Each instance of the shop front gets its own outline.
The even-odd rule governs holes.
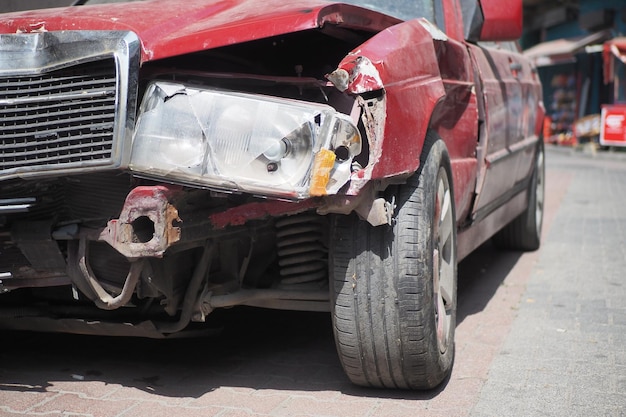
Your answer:
[[[603,48],[604,72],[604,82],[612,93],[612,99],[609,104],[602,105],[601,120],[601,128],[599,140],[601,145],[606,146],[611,146],[626,147],[626,37],[619,37],[606,42]]]
[[[602,81],[603,63],[603,43],[612,37],[611,30],[602,30],[589,35],[564,39],[559,39],[542,43],[526,50],[524,54],[534,60],[543,84],[544,101],[546,106],[546,115],[544,131],[544,140],[549,143],[572,146],[584,142],[597,141],[600,133],[600,116],[602,103],[607,103],[610,95],[609,89]]]

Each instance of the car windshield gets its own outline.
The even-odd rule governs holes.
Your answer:
[[[424,17],[432,22],[436,21],[435,20],[434,0],[369,0],[341,0],[342,2],[355,5],[374,10],[396,17],[403,20],[408,20],[420,17]]]

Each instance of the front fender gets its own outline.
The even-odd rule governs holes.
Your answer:
[[[339,64],[337,70],[328,76],[338,89],[357,96],[363,110],[362,116],[369,144],[369,162],[366,167],[353,173],[348,194],[356,194],[369,180],[396,177],[417,171],[430,118],[437,103],[446,94],[440,72],[434,43],[434,39],[444,40],[446,36],[425,19],[417,19],[396,25],[384,30],[348,54]]]

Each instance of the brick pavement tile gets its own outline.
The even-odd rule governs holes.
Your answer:
[[[526,368],[531,372],[539,371],[542,372],[562,373],[569,368],[568,367],[571,361],[571,358],[564,357],[558,358],[552,358],[537,356]]]
[[[33,414],[42,413],[55,413],[60,412],[69,415],[73,414],[84,415],[88,415],[94,417],[111,417],[116,416],[135,405],[137,401],[129,400],[100,400],[83,398],[75,394],[62,394],[41,405],[34,407],[30,410]]]
[[[591,395],[590,393],[606,393],[608,394],[617,392],[617,375],[614,374],[618,370],[615,366],[607,364],[604,365],[592,364],[589,361],[580,361],[572,362],[567,370],[568,376],[576,392],[584,396]],[[626,393],[623,393],[625,403],[626,401]]]
[[[195,387],[192,397],[198,398],[207,393],[223,387],[235,388],[239,387],[256,389],[260,391],[275,390],[337,390],[350,384],[342,370],[339,364],[333,367],[323,366],[312,374],[305,377],[298,367],[283,368],[277,367],[267,373],[253,374],[242,374],[236,373],[217,375],[213,373],[189,375],[182,379],[179,384],[185,387]],[[315,355],[315,352],[308,355]]]
[[[564,305],[562,304],[553,305],[548,307],[548,318],[553,321],[558,321],[560,320],[569,322],[569,320],[572,316],[576,314],[578,308],[577,304]]]
[[[568,415],[569,401],[570,396],[568,387],[531,387],[520,385],[511,385],[507,384],[494,389],[491,387],[485,392],[484,390],[481,396],[482,401],[472,410],[471,416],[485,417],[490,416],[496,417],[509,416],[523,417],[532,416],[563,416]],[[542,388],[538,392],[536,388]]]
[[[453,379],[458,378],[459,380],[476,379],[484,381],[487,377],[490,364],[496,352],[495,348],[491,346],[487,346],[479,344],[473,344],[472,346],[468,346],[465,350],[457,353],[452,376]]]
[[[372,409],[372,417],[402,417],[407,416],[414,417],[427,414],[429,417],[434,415],[427,407],[427,403],[425,402],[421,403],[415,402],[408,404],[399,404],[395,402],[379,403],[375,408]]]
[[[18,412],[24,412],[58,395],[57,393],[42,391],[44,392],[29,391],[23,387],[9,387],[2,385],[0,392],[0,405],[6,409]]]
[[[506,324],[496,325],[498,324],[489,323],[489,325],[481,326],[477,328],[473,335],[473,341],[476,343],[483,344],[487,346],[500,347],[506,335],[509,333],[510,323]]]
[[[609,313],[611,316],[611,324],[616,325],[623,326],[623,330],[626,331],[626,310],[622,309],[611,309],[610,308]]]
[[[571,411],[571,416],[586,416],[609,417],[624,417],[626,410],[624,407],[600,407],[592,405],[573,405]]]
[[[428,417],[431,412],[441,412],[449,416],[463,416],[467,414],[474,404],[478,395],[483,387],[484,381],[476,379],[459,379],[456,384],[451,384],[438,395],[429,401],[426,407],[429,411]]]
[[[617,367],[616,367],[618,374],[618,376],[616,382],[616,391],[619,393],[626,393],[626,366],[619,366]],[[626,404],[626,399],[625,402]]]
[[[574,387],[572,391],[571,405],[574,407],[582,408],[587,407],[595,408],[596,410],[594,414],[587,414],[590,415],[601,415],[604,409],[621,409],[626,412],[626,402],[624,392],[616,393],[610,393],[586,389],[582,387]]]
[[[60,393],[73,393],[81,396],[95,399],[105,397],[120,389],[120,385],[116,384],[110,384],[102,381],[70,380],[66,380],[62,381],[51,381],[50,386],[46,388],[46,391]]]
[[[610,333],[611,345],[617,346],[626,347],[626,332],[622,326],[613,326],[614,331]],[[626,352],[626,349],[618,349],[617,351],[621,353]],[[626,300],[626,294],[625,297]]]
[[[307,391],[303,390],[293,391],[289,391],[289,397],[310,398],[325,401],[351,401],[352,396],[343,395],[339,390],[313,390],[311,389]],[[280,396],[285,396],[285,390],[264,389],[256,391],[254,395],[259,397]],[[359,398],[358,396],[353,398]]]
[[[34,416],[31,414],[26,414],[22,412],[16,412],[8,410],[4,410],[4,409],[1,405],[0,408],[0,417],[20,417],[29,416],[27,417]],[[65,415],[61,415],[63,414],[59,412],[57,413],[46,413],[45,417],[66,417]],[[79,415],[75,414],[71,417],[82,417],[82,415]]]
[[[154,388],[150,386],[144,386],[141,388],[122,386],[102,397],[110,401],[122,401],[126,400],[135,401],[144,401],[157,402],[169,405],[183,405],[194,399],[193,395],[200,392],[206,392],[200,388],[186,386],[183,388],[174,386],[158,387]]]
[[[342,378],[330,378],[327,380],[320,379],[316,380],[297,379],[290,376],[273,376],[268,379],[264,385],[262,391],[270,389],[300,393],[303,392],[309,392],[332,391],[338,392],[351,391],[354,387],[345,376]]]
[[[148,402],[142,402],[115,417],[177,417],[181,416],[188,417],[223,417],[224,409],[220,407],[200,407],[196,408],[177,406],[168,406],[160,403]]]
[[[264,414],[260,414],[254,413],[248,410],[232,409],[225,409],[216,417],[268,417],[268,415]]]
[[[451,417],[462,416],[465,414],[458,414],[450,413],[450,412],[446,410],[442,411],[434,410],[427,409],[424,413],[412,414],[409,415],[412,417]]]
[[[532,380],[532,385],[540,389],[548,391],[551,390],[561,390],[568,389],[570,385],[570,381],[564,375],[563,369],[567,369],[567,365],[559,365],[564,367],[560,369],[549,369],[542,367],[525,371],[525,379],[523,379],[524,383],[527,384]]]
[[[194,407],[215,406],[225,408],[231,407],[235,404],[237,408],[244,410],[248,410],[254,413],[269,413],[290,398],[289,391],[276,392],[275,395],[256,395],[257,391],[252,389],[248,390],[237,390],[226,387],[222,387],[205,394],[199,398],[190,401],[185,405],[188,407]]]
[[[344,417],[367,417],[374,416],[373,413],[377,407],[379,400],[366,398],[355,401],[321,401],[311,398],[291,397],[279,405],[271,414],[274,417],[296,417],[300,416],[331,417],[339,416]]]

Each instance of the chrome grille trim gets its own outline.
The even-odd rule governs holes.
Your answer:
[[[0,35],[0,180],[18,177],[51,176],[124,168],[128,163],[137,102],[137,84],[140,61],[140,42],[133,32],[105,31],[65,31],[28,34]]]

